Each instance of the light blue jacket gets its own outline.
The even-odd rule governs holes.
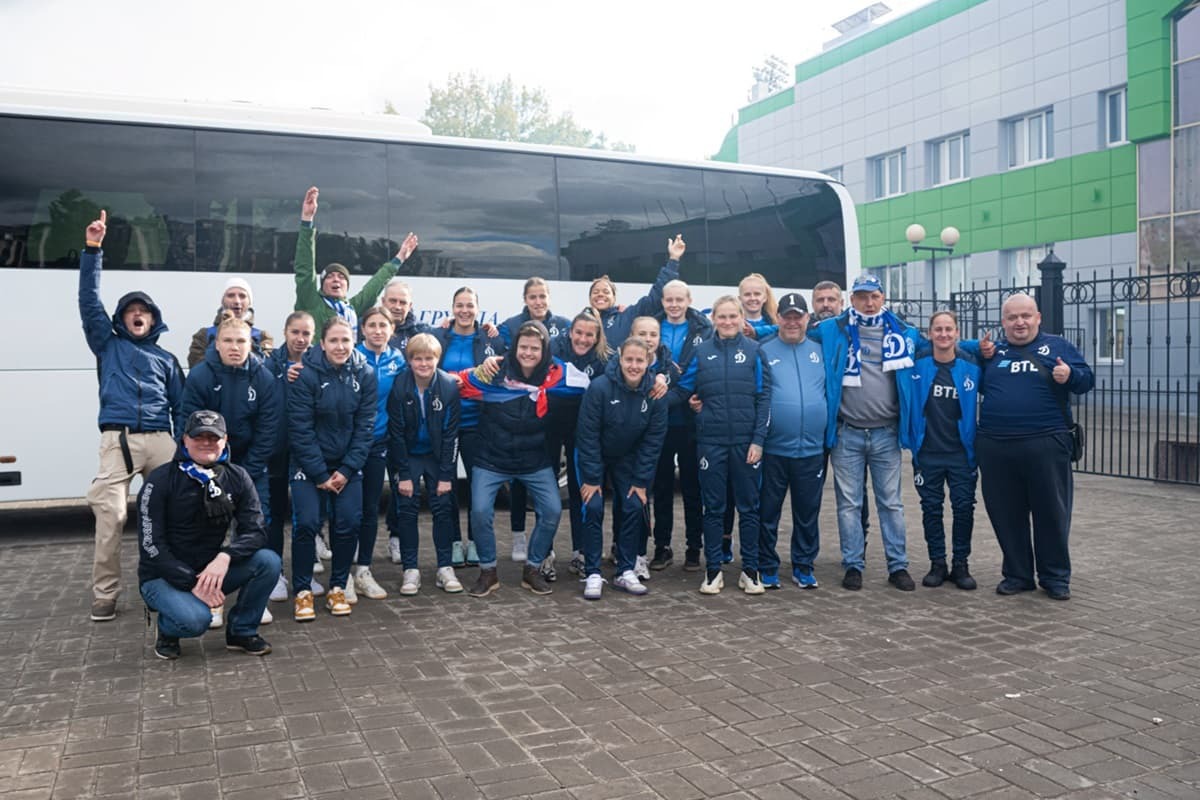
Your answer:
[[[951,369],[951,376],[959,398],[961,417],[958,423],[959,436],[971,467],[975,467],[974,441],[977,427],[978,396],[981,370],[976,356],[960,346],[956,351],[956,360]],[[924,440],[926,431],[925,405],[928,401],[939,366],[928,348],[918,352],[913,369],[908,370],[913,388],[913,401],[908,407],[904,422],[913,455],[914,466]]]
[[[826,373],[821,345],[809,339],[797,344],[788,344],[774,336],[761,344],[761,351],[771,371],[772,383],[770,426],[764,449],[766,453],[789,458],[801,458],[819,455],[824,451],[827,425]]]

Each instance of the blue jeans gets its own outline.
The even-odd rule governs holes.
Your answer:
[[[315,537],[319,534],[322,523],[322,506],[326,503],[331,504],[330,531],[332,558],[330,586],[345,588],[358,539],[362,514],[362,471],[357,471],[339,494],[319,489],[301,472],[295,472],[291,483],[294,518],[292,550],[292,587],[294,593],[310,589],[313,565],[316,558]]]
[[[226,595],[238,592],[237,602],[227,616],[227,635],[242,637],[256,634],[270,594],[276,583],[281,569],[280,557],[269,548],[262,548],[250,557],[231,563],[221,588]],[[189,591],[183,591],[160,578],[148,581],[140,586],[140,592],[147,607],[158,612],[158,626],[163,635],[175,638],[201,637],[208,629],[213,615],[208,605]]]
[[[636,496],[629,496],[631,484],[627,476],[632,474],[634,464],[615,464],[608,470],[613,488],[613,515],[619,517],[619,528],[614,544],[617,554],[615,575],[634,569],[639,546],[648,534],[647,506]],[[603,542],[604,496],[598,492],[583,507],[582,512],[584,531],[583,548],[586,575],[600,574]]]
[[[357,539],[357,555],[356,564],[370,567],[378,531],[379,509],[386,469],[387,455],[386,440],[377,440],[373,445],[363,469],[362,498],[363,502],[362,517]]]
[[[763,457],[763,483],[761,493],[761,536],[759,542],[759,566],[766,575],[777,575],[780,562],[777,552],[777,540],[785,496],[790,490],[792,521],[790,555],[792,567],[805,567],[811,569],[819,553],[819,514],[825,478],[824,453],[809,457],[793,458],[766,453]]]
[[[711,572],[718,571],[723,562],[722,543],[725,526],[727,496],[732,493],[738,516],[740,553],[743,571],[754,571],[758,570],[758,555],[761,464],[749,465],[746,460],[749,443],[742,445],[722,445],[698,444],[700,489],[703,503],[703,540],[705,551],[706,569]]]
[[[413,495],[406,497],[400,494],[394,476],[391,483],[396,514],[402,559],[404,569],[418,569],[419,537],[418,518],[421,494],[421,483],[423,479],[433,520],[433,538],[438,568],[451,566],[455,508],[453,492],[437,495],[438,471],[437,461],[433,455],[410,455],[408,457],[408,472],[413,483]]]
[[[557,481],[552,469],[548,467],[529,473],[498,473],[477,465],[471,476],[471,521],[481,568],[495,568],[497,561],[494,526],[495,500],[500,488],[507,480],[518,479],[524,483],[534,500],[535,524],[528,546],[526,564],[537,566],[545,559],[551,549],[562,511]]]
[[[871,429],[861,429],[839,422],[836,443],[830,456],[834,473],[839,533],[843,569],[863,570],[865,541],[862,523],[862,507],[866,476],[864,464],[870,474],[889,574],[908,567],[906,552],[906,535],[901,496],[901,452],[899,446],[897,424]]]
[[[943,519],[944,497],[943,485],[948,486],[952,512],[952,553],[954,561],[965,561],[970,557],[973,527],[973,520],[978,472],[968,464],[965,450],[956,454],[928,453],[922,451],[914,462],[914,482],[920,498],[924,534],[931,562],[946,559],[945,527]]]

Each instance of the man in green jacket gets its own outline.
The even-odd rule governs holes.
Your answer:
[[[316,235],[313,221],[317,210],[319,190],[314,186],[307,191],[302,204],[301,219],[295,262],[296,310],[309,312],[316,322],[318,335],[328,319],[338,315],[348,322],[357,335],[359,326],[357,318],[375,304],[384,287],[418,246],[418,237],[410,232],[404,240],[395,256],[381,267],[354,297],[348,297],[350,274],[346,266],[336,262],[328,264],[319,276],[316,270]]]

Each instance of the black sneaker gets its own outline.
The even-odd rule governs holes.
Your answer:
[[[656,548],[653,559],[649,562],[649,569],[656,571],[660,571],[673,564],[673,550],[669,547]]]
[[[1069,600],[1071,596],[1069,589],[1065,587],[1043,587],[1048,597],[1053,600],[1064,601]]]
[[[929,573],[922,579],[922,585],[926,587],[939,587],[944,583],[949,574],[945,559],[936,559],[931,562],[931,567]]]
[[[862,575],[861,571],[855,568],[851,568],[846,570],[842,583],[844,589],[855,591],[861,590],[862,586]]]
[[[700,553],[698,549],[687,548],[685,555],[685,561],[683,567],[684,572],[694,572],[701,570]]]
[[[539,595],[547,595],[553,592],[552,588],[536,566],[530,566],[527,562],[522,571],[522,587],[527,589],[533,593]]]
[[[888,581],[890,583],[898,589],[902,591],[915,591],[915,584],[911,577],[906,569],[899,569],[889,574]]]
[[[154,650],[157,657],[166,660],[173,660],[178,659],[181,655],[181,648],[179,638],[166,636],[159,630],[157,634],[155,646]]]
[[[948,578],[959,588],[965,590],[973,590],[977,588],[977,581],[969,574],[968,562],[965,560],[954,560]]]
[[[1004,578],[996,588],[996,593],[1002,595],[1014,595],[1023,592],[1032,591],[1034,587],[1024,584],[1018,580],[1010,578]]]
[[[264,656],[270,653],[272,649],[270,644],[257,634],[249,636],[235,636],[226,634],[226,649],[232,651],[240,651],[257,656]]]

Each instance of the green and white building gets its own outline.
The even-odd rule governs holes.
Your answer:
[[[890,296],[929,296],[936,279],[927,254],[916,256],[904,233],[915,222],[929,231],[925,245],[939,245],[938,232],[951,225],[962,233],[951,258],[936,258],[938,297],[974,282],[1037,283],[1040,257],[1050,248],[1068,265],[1067,279],[1078,274],[1179,271],[1200,265],[1200,1],[1190,0],[938,0],[877,25],[867,20],[884,10],[877,5],[844,22],[844,34],[817,56],[795,66],[795,83],[740,109],[716,159],[751,164],[821,170],[843,180],[858,208],[863,267],[882,274]]]

